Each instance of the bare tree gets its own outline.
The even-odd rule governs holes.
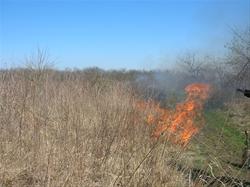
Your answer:
[[[183,55],[178,59],[178,60],[180,71],[186,75],[187,77],[193,81],[195,81],[199,80],[203,78],[204,62],[204,61],[197,57],[198,56],[194,53],[187,53]]]
[[[233,37],[232,41],[228,44],[225,46],[229,49],[229,53],[227,59],[227,64],[231,67],[231,71],[233,74],[233,80],[235,80],[237,84],[240,84],[241,86],[248,87],[250,86],[250,26],[243,32],[241,32],[235,29],[231,29],[233,33]]]

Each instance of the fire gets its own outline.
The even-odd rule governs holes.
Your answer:
[[[161,135],[165,134],[173,142],[178,143],[182,145],[186,145],[189,141],[195,134],[199,132],[200,128],[204,123],[202,116],[202,112],[205,101],[208,99],[211,89],[211,85],[200,83],[194,83],[186,86],[185,90],[187,94],[187,98],[184,102],[177,104],[176,109],[172,110],[161,108],[159,104],[151,100],[146,102],[145,101],[141,101],[137,103],[137,108],[144,111],[146,115],[146,122],[151,125],[156,125],[153,133],[153,137],[159,138]]]

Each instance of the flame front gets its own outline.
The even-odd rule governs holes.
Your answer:
[[[159,138],[163,134],[167,134],[169,139],[173,142],[178,143],[182,145],[186,145],[188,143],[192,136],[199,132],[200,127],[205,123],[202,117],[202,110],[205,102],[209,95],[211,89],[210,85],[201,83],[194,83],[186,86],[185,90],[187,94],[187,98],[184,102],[177,104],[176,109],[172,110],[161,108],[159,104],[151,100],[146,102],[142,101],[137,103],[137,108],[146,112],[146,122],[151,125],[155,125],[156,127],[153,133],[153,137]]]

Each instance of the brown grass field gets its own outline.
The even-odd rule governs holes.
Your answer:
[[[130,86],[117,82],[99,79],[95,81],[81,81],[80,77],[63,77],[61,81],[48,72],[30,72],[9,72],[2,74],[0,86],[1,111],[0,116],[1,129],[0,134],[0,161],[0,186],[9,186],[160,186],[164,185],[173,186],[185,186],[186,183],[182,174],[169,167],[167,163],[173,159],[182,159],[181,152],[171,147],[165,148],[164,144],[156,146],[150,137],[150,130],[143,122],[139,115],[135,114],[134,102],[136,98]]]
[[[186,148],[160,139],[156,141],[151,138],[152,127],[146,124],[144,115],[136,110],[136,103],[139,97],[129,83],[98,77],[91,78],[69,73],[57,74],[53,71],[25,69],[18,71],[5,71],[1,73],[0,84],[0,186],[6,187],[13,186],[87,186],[91,187],[98,186],[167,186],[171,187],[186,186],[204,186],[204,181],[197,179],[193,181],[188,173],[188,168],[178,167],[178,163],[189,166],[193,166],[193,160],[188,151],[189,144]]]

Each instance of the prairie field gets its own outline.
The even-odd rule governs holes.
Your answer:
[[[155,143],[150,140],[150,129],[144,124],[142,118],[135,112],[134,103],[136,98],[130,86],[119,82],[99,79],[94,82],[89,80],[83,81],[78,77],[68,75],[61,77],[55,76],[50,72],[38,72],[5,72],[1,77],[1,157],[1,166],[0,174],[1,186],[118,186],[157,185],[166,184],[173,185],[177,184],[181,186],[185,185],[184,176],[167,166],[167,162],[177,155],[181,160],[182,156],[180,150],[175,150],[172,146],[167,149],[162,145],[156,147]]]
[[[241,152],[244,145],[244,134],[239,130],[233,117],[237,116],[236,112],[231,109],[205,109],[201,112],[205,120],[204,126],[184,145],[171,141],[164,135],[156,139],[151,136],[155,126],[147,124],[146,115],[148,111],[157,112],[155,107],[149,107],[144,110],[138,110],[137,103],[144,98],[131,82],[109,77],[97,72],[60,72],[49,69],[26,69],[1,71],[0,84],[0,122],[1,126],[0,137],[0,185],[5,187],[12,186],[205,186],[210,184],[215,186],[226,185],[225,181],[220,181],[217,176],[226,176],[233,179],[226,183],[233,186],[243,185],[239,181],[243,182],[249,180],[249,171],[243,168],[238,169],[226,162],[241,163]],[[237,101],[238,105],[234,104],[244,110],[248,110],[249,103]],[[165,104],[171,102],[167,100]]]

